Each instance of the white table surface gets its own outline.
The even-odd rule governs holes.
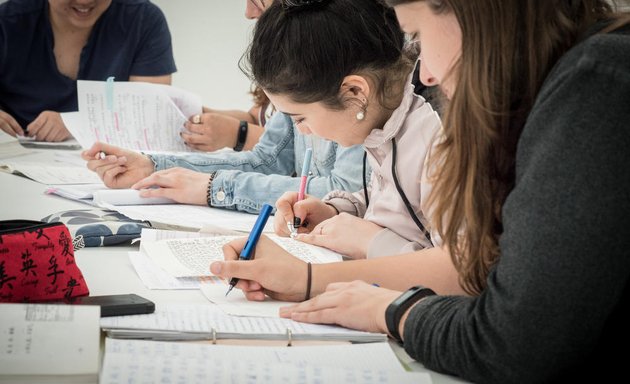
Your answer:
[[[182,303],[208,303],[200,291],[188,290],[150,290],[145,287],[137,275],[128,257],[128,252],[138,250],[138,246],[111,246],[107,247],[84,248],[75,253],[76,261],[82,272],[88,284],[90,295],[104,295],[134,293],[151,300],[157,304],[177,302]],[[53,195],[47,195],[43,192],[47,186],[21,176],[0,172],[0,220],[22,219],[39,220],[47,215],[61,211],[73,209],[86,209],[90,206]],[[414,371],[429,372],[434,384],[460,383],[465,382],[456,378],[427,370],[419,363],[410,358],[395,342],[389,342],[399,359]],[[53,159],[54,151],[39,151],[38,155],[32,159]]]

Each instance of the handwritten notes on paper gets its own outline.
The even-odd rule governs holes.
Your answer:
[[[365,345],[344,345],[293,347],[256,347],[150,342],[138,340],[123,340],[107,339],[100,383],[109,383],[130,382],[130,377],[139,382],[231,383],[337,383],[346,382],[371,384],[402,383],[431,384],[429,374],[405,372],[387,343],[377,343]]]
[[[265,317],[243,317],[227,315],[219,308],[213,304],[203,305],[169,304],[162,304],[156,308],[155,313],[148,315],[139,315],[108,317],[101,318],[101,326],[111,338],[143,338],[159,340],[191,340],[226,339],[287,340],[287,335],[290,330],[293,340],[307,340],[367,342],[386,341],[388,337],[384,334],[358,331],[337,326],[302,323],[296,322],[289,319]]]
[[[72,134],[84,148],[89,148],[96,140],[133,150],[152,151],[190,151],[178,134],[184,129],[184,123],[189,117],[202,111],[201,101],[197,96],[180,89],[165,85],[139,82],[87,81],[79,80],[77,84],[79,111],[79,117],[69,116],[64,121]]]
[[[199,289],[203,286],[218,286],[224,293],[227,288],[227,282],[216,276],[174,277],[163,270],[156,265],[143,252],[129,252],[129,259],[135,270],[145,286],[149,289],[162,290],[194,290]]]
[[[163,240],[152,242],[143,242],[140,249],[145,253],[160,267],[176,277],[197,276],[212,276],[208,266],[215,261],[220,261],[224,260],[222,246],[233,240],[238,236],[215,236],[209,237]],[[308,244],[289,238],[270,235],[269,237],[283,248],[302,260],[313,263],[323,263],[341,261],[343,256],[326,249]]]

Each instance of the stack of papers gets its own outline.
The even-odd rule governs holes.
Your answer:
[[[240,290],[234,290],[226,297],[227,282],[210,274],[209,267],[212,262],[224,260],[222,249],[223,245],[237,238],[244,236],[217,235],[210,233],[171,231],[152,229],[142,229],[140,252],[130,252],[129,257],[139,277],[148,289],[201,289],[204,296],[227,314],[238,316],[278,317],[280,307],[294,304],[270,299],[260,302],[248,301]],[[324,248],[300,242],[294,239],[272,235],[267,236],[300,259],[313,263],[326,263],[342,261],[342,255]]]
[[[141,241],[141,250],[160,267],[175,277],[210,276],[209,265],[215,261],[224,261],[222,246],[242,236],[210,236],[208,237],[169,239],[154,241]],[[342,256],[330,250],[312,245],[290,238],[269,234],[268,237],[295,256],[305,261],[313,263],[326,263],[342,261]]]
[[[92,184],[85,184],[54,186],[49,186],[46,191],[47,194],[53,194],[73,200],[100,207],[116,210],[115,206],[136,205],[176,204],[172,199],[157,197],[141,197],[138,190],[132,189],[109,189],[102,183],[96,183]]]

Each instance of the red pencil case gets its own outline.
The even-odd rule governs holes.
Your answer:
[[[0,302],[35,302],[69,300],[75,297],[89,295],[88,287],[74,257],[74,247],[67,227],[61,223],[46,223],[28,220],[13,220],[9,221],[0,221]]]

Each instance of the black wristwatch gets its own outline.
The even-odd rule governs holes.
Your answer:
[[[420,300],[428,296],[437,294],[431,289],[421,286],[414,286],[403,293],[387,307],[385,314],[386,325],[389,333],[397,342],[402,344],[402,340],[399,331],[400,322],[402,317],[410,307]]]
[[[236,144],[233,148],[233,150],[238,152],[242,150],[244,147],[247,138],[248,128],[248,122],[243,120],[241,122],[240,120],[238,131]]]

